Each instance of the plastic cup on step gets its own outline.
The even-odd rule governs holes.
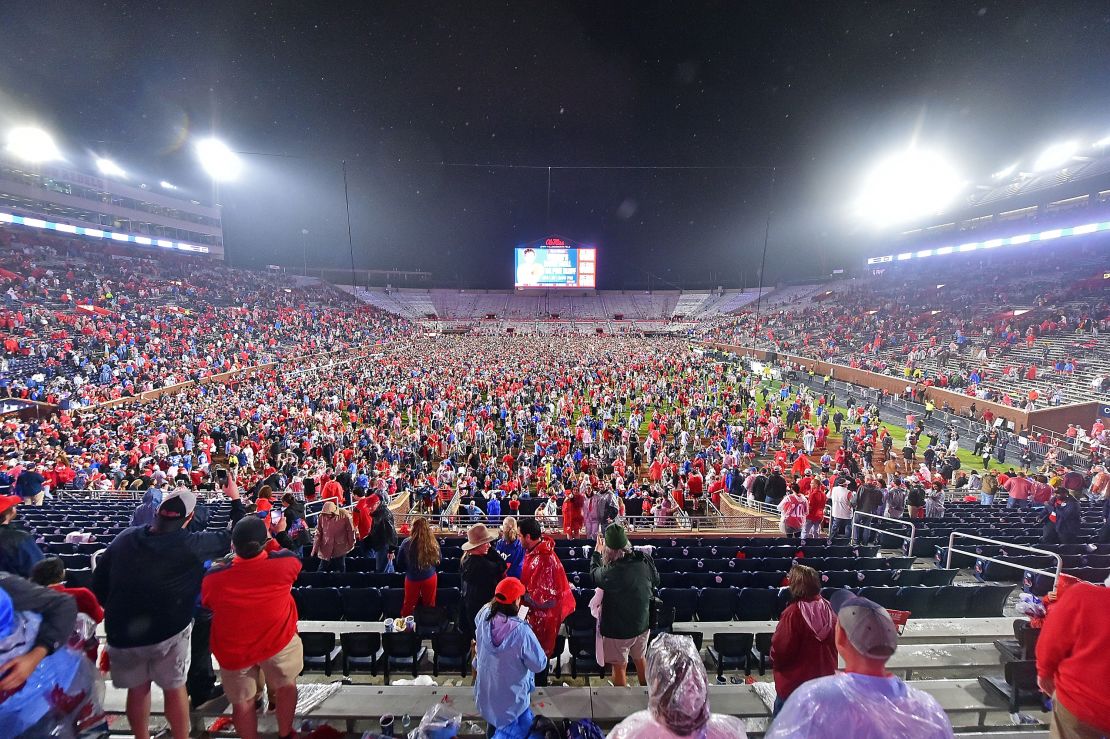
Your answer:
[[[385,737],[394,737],[394,732],[395,716],[386,714],[380,717],[379,724],[380,734]]]

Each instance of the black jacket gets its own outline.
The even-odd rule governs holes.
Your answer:
[[[283,514],[290,526],[295,521],[299,519],[304,519],[306,514],[305,506],[303,502],[299,500],[294,500],[292,503],[284,508]]]
[[[4,590],[12,601],[12,606],[15,611],[29,611],[37,613],[43,617],[35,641],[35,646],[43,646],[48,653],[52,653],[67,641],[73,631],[78,612],[76,602],[72,596],[47,588],[36,585],[20,577],[0,572],[0,589]]]
[[[882,490],[875,486],[868,484],[860,488],[857,498],[857,510],[866,513],[877,513],[882,506],[883,499]]]
[[[30,571],[34,564],[45,557],[36,542],[34,535],[8,524],[0,526],[0,571],[12,573],[25,578],[29,577]]]
[[[206,563],[226,555],[230,548],[230,530],[191,532],[184,530],[155,534],[150,527],[132,527],[120,533],[104,552],[93,575],[93,591],[104,607],[107,641],[110,646],[122,648],[152,645],[165,640],[182,631],[191,622],[198,600]],[[241,501],[232,501],[234,520],[237,507],[242,510]]]
[[[1044,524],[1045,538],[1052,543],[1056,543],[1051,535],[1053,530],[1059,539],[1058,543],[1067,544],[1078,542],[1081,531],[1081,516],[1079,502],[1069,496],[1061,502],[1052,500],[1045,507],[1040,521]],[[1054,512],[1056,517],[1054,523],[1050,517]]]
[[[785,479],[781,474],[774,473],[768,478],[765,490],[765,498],[768,502],[772,501],[777,502],[782,500],[786,496],[787,490],[787,484]]]
[[[367,543],[370,548],[377,550],[385,547],[397,545],[397,537],[394,516],[384,501],[377,508],[372,515],[371,531],[366,538]]]
[[[481,608],[493,598],[495,588],[503,578],[507,569],[507,563],[492,546],[486,555],[465,557],[460,564],[461,596],[459,629],[464,633],[472,636],[475,629],[474,620]]]
[[[45,477],[36,471],[23,471],[16,480],[14,487],[14,494],[26,498],[31,498],[41,492],[45,482]]]

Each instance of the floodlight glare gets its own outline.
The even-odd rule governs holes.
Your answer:
[[[41,129],[30,127],[18,127],[11,130],[8,135],[6,147],[7,151],[22,159],[33,162],[48,161],[62,159],[61,154],[51,136]]]
[[[162,180],[160,183],[160,187],[167,190],[175,190],[178,188],[168,181]]]
[[[1068,141],[1051,145],[1043,151],[1034,164],[1034,171],[1043,171],[1061,167],[1069,162],[1073,157],[1078,149],[1078,145],[1076,141]]]
[[[95,163],[98,170],[105,176],[121,178],[126,177],[124,170],[117,164],[111,160],[104,158],[98,158]]]
[[[891,156],[879,163],[867,177],[857,206],[861,215],[880,224],[890,224],[908,221],[942,211],[966,184],[946,159],[937,152],[912,148]]]
[[[1002,180],[1012,175],[1016,170],[1019,163],[1016,162],[991,175],[994,180]]]
[[[199,141],[196,145],[196,151],[202,166],[212,179],[219,181],[233,180],[240,174],[242,167],[241,159],[224,143],[214,138],[209,138]]]

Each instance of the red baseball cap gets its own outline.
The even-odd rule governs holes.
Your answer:
[[[23,501],[22,497],[15,495],[8,495],[4,496],[0,496],[0,515],[13,507],[22,503]]]
[[[512,603],[525,594],[526,589],[519,579],[512,577],[507,577],[500,581],[495,590],[495,599],[501,603]]]

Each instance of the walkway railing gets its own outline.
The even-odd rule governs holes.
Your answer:
[[[694,531],[739,531],[747,533],[761,533],[765,531],[778,530],[776,523],[770,522],[763,515],[750,515],[669,517],[657,519],[653,516],[623,516],[617,519],[631,531],[689,532]],[[398,526],[411,523],[416,517],[422,517],[439,526],[440,530],[463,532],[471,525],[481,522],[491,525],[498,525],[507,515],[497,516],[461,514],[407,513],[396,517]],[[518,520],[534,518],[539,520],[542,529],[562,531],[562,517],[530,514],[513,516]]]
[[[899,533],[880,528],[869,526],[853,521],[853,528],[859,528],[892,536],[908,542],[908,546],[907,553],[912,556],[917,532],[917,525],[911,521],[903,519],[897,519],[880,515],[856,511],[854,515],[878,520],[909,527],[910,531],[909,536]]]
[[[1054,581],[1058,580],[1063,568],[1063,560],[1060,554],[1037,548],[978,536],[957,531],[951,533],[947,550],[946,568],[952,569],[953,554],[961,554],[1009,567],[1052,577]],[[1037,569],[991,557],[970,550],[956,549],[955,544],[957,537],[996,545],[1010,549],[1019,549],[1033,553],[1054,558],[1056,562],[1056,568],[1055,572]]]
[[[354,503],[347,505],[339,505],[341,499],[335,496],[331,497],[305,502],[305,507],[306,511],[305,516],[306,521],[311,518],[319,516],[322,512],[323,506],[328,502],[336,502],[338,508],[351,509],[355,507]],[[320,506],[320,510],[309,511],[308,506]]]

